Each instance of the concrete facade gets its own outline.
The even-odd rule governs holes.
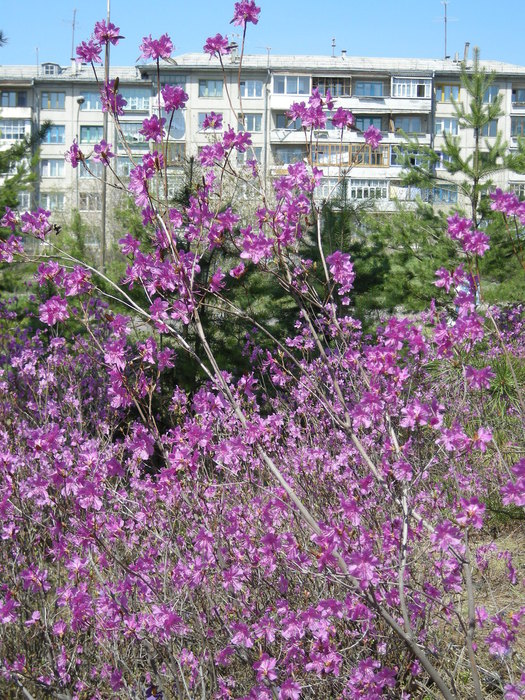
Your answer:
[[[291,124],[286,113],[293,101],[307,101],[313,87],[330,90],[336,105],[352,110],[362,132],[372,124],[381,130],[384,137],[378,150],[372,153],[358,131],[340,133],[328,120],[326,129],[315,133],[314,164],[323,169],[324,177],[317,196],[328,197],[343,172],[345,176],[347,197],[353,200],[376,199],[380,208],[388,210],[399,200],[411,200],[421,193],[401,186],[395,148],[404,141],[401,130],[439,151],[445,130],[458,136],[465,155],[474,147],[472,130],[458,128],[452,100],[467,100],[460,84],[461,62],[453,60],[396,59],[351,57],[344,54],[335,57],[245,55],[240,76],[238,56],[224,56],[224,74],[218,60],[203,54],[184,54],[161,66],[160,82],[183,86],[189,97],[186,108],[176,114],[171,128],[168,160],[175,178],[183,162],[196,154],[214,135],[202,128],[203,117],[212,110],[223,115],[224,125],[237,126],[239,112],[244,112],[246,129],[252,133],[253,149],[244,157],[258,159],[263,173],[268,178],[284,172],[287,164],[306,157],[305,134],[298,124]],[[102,119],[98,87],[91,66],[46,64],[39,66],[0,66],[0,148],[5,148],[49,119],[53,124],[41,149],[40,175],[34,192],[22,195],[21,208],[40,206],[67,213],[76,208],[95,224],[100,217],[100,183],[93,177],[64,163],[64,153],[75,137],[86,154],[102,137]],[[158,111],[156,65],[111,68],[110,78],[119,77],[119,90],[128,102],[120,122],[130,145],[131,156],[120,143],[115,126],[110,123],[108,138],[118,156],[116,171],[124,181],[134,160],[151,147],[138,132],[143,119]],[[499,131],[511,150],[517,146],[517,136],[525,136],[525,67],[481,60],[480,65],[496,77],[486,100],[502,94],[504,115],[488,128],[486,137],[490,142]],[[424,195],[437,204],[452,206],[461,199],[455,184],[442,184]],[[504,172],[495,177],[495,185],[515,188],[524,197],[525,177]],[[94,164],[95,177],[101,170]]]

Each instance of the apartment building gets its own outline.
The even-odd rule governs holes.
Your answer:
[[[246,154],[239,154],[239,166],[247,158],[256,158],[267,179],[282,173],[288,164],[306,157],[305,133],[300,123],[291,122],[286,112],[294,101],[307,101],[312,89],[330,90],[336,105],[353,111],[358,130],[342,133],[327,120],[326,129],[314,133],[313,163],[325,172],[316,196],[326,198],[336,191],[338,181],[344,176],[346,197],[356,201],[374,199],[381,209],[393,209],[398,201],[410,201],[422,195],[439,206],[461,203],[457,185],[452,182],[437,184],[431,193],[403,187],[397,148],[404,143],[403,132],[440,152],[445,132],[458,136],[465,155],[474,148],[473,130],[461,129],[455,116],[453,101],[467,100],[460,84],[461,63],[457,60],[363,58],[347,56],[344,51],[338,56],[295,56],[245,55],[240,72],[238,55],[225,56],[224,71],[218,60],[203,54],[183,54],[160,66],[160,84],[182,85],[189,97],[185,110],[174,114],[169,137],[168,162],[175,180],[183,164],[214,138],[212,131],[203,128],[205,116],[212,111],[222,115],[224,124],[239,127],[239,114],[244,113],[244,128],[252,133],[253,148]],[[66,149],[75,137],[86,154],[102,137],[102,117],[98,85],[91,66],[46,64],[38,66],[0,66],[0,148],[6,147],[47,120],[53,123],[41,148],[40,174],[35,191],[22,194],[21,208],[38,205],[68,215],[73,207],[97,224],[101,208],[100,182],[101,166],[93,163],[90,173],[80,168],[74,171],[63,159]],[[117,154],[117,174],[124,182],[134,161],[151,147],[139,132],[144,118],[159,110],[156,65],[111,68],[110,79],[119,78],[119,91],[128,102],[120,123],[129,147],[124,146],[115,126],[110,124],[108,139]],[[517,146],[517,138],[525,135],[525,67],[496,62],[481,61],[480,66],[494,73],[495,81],[485,97],[488,102],[502,94],[504,115],[487,127],[482,138],[492,140],[500,131],[511,150]],[[496,185],[513,188],[525,197],[525,177],[504,172],[497,175]],[[371,125],[381,130],[383,137],[379,149],[371,150],[360,133]],[[442,160],[437,166],[446,175]]]

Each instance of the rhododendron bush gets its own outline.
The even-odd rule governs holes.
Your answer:
[[[6,213],[1,224],[13,231],[0,245],[0,258],[8,264],[28,258],[20,232],[49,242],[41,248],[35,294],[22,325],[8,303],[2,306],[0,360],[0,686],[3,696],[34,698],[228,698],[294,700],[310,698],[519,698],[525,690],[523,635],[522,510],[525,500],[524,402],[522,386],[525,335],[523,308],[486,308],[476,263],[490,245],[487,235],[458,214],[449,218],[449,232],[464,260],[456,269],[436,271],[437,303],[418,319],[387,317],[371,338],[350,315],[354,273],[349,254],[334,249],[316,266],[300,255],[301,238],[318,236],[323,209],[312,198],[322,173],[305,162],[293,164],[266,195],[255,160],[239,169],[236,152],[250,154],[250,135],[209,117],[216,134],[200,155],[204,181],[180,210],[156,196],[164,181],[165,117],[145,118],[142,132],[154,149],[135,163],[127,186],[152,236],[148,247],[128,234],[119,242],[129,264],[123,281],[103,280],[121,306],[111,308],[96,289],[104,274],[61,252],[48,212]],[[249,313],[230,294],[254,267],[288,291],[298,311],[293,335],[279,339],[251,318],[245,348],[252,370],[242,375],[219,366],[201,317],[203,308],[248,319]],[[307,142],[336,104],[314,90],[308,104],[292,105],[291,117],[301,117]],[[238,177],[259,199],[255,215],[248,220],[223,193],[225,176]],[[98,22],[93,37],[77,49],[80,59],[96,64],[105,42],[118,43],[119,28]],[[72,167],[88,167],[92,159],[111,167],[112,145],[102,141],[87,155],[74,143],[67,155]],[[172,381],[185,352],[199,364],[202,381],[191,393]],[[492,208],[524,230],[524,203],[498,190]],[[142,56],[155,62],[169,57],[174,46],[166,35],[142,40]],[[159,97],[169,118],[187,99],[181,87],[165,85]],[[103,85],[104,107],[118,123],[123,100],[115,83]],[[258,21],[259,8],[245,0],[235,5],[234,23],[243,28]],[[200,265],[206,254],[227,244],[236,251],[202,276]],[[208,39],[204,49],[217,61],[230,49],[221,34]],[[344,139],[354,117],[338,105],[333,118]],[[373,131],[360,137],[376,148],[381,135]],[[187,339],[190,326],[199,338],[201,355]],[[143,289],[144,305],[129,290]]]

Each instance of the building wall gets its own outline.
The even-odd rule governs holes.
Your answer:
[[[169,161],[174,173],[184,160],[194,155],[215,136],[202,128],[203,116],[212,111],[223,114],[224,126],[238,127],[241,110],[245,116],[245,128],[252,133],[253,149],[239,160],[256,157],[265,176],[272,177],[285,171],[288,163],[305,157],[305,131],[290,123],[286,113],[293,101],[307,101],[312,87],[331,91],[337,105],[352,110],[362,131],[371,123],[381,129],[384,138],[377,152],[371,153],[359,131],[346,132],[343,136],[327,122],[327,128],[317,133],[313,161],[325,173],[318,195],[325,198],[335,191],[338,178],[345,173],[347,196],[355,200],[377,199],[381,208],[394,208],[396,200],[411,201],[421,192],[400,187],[401,168],[396,162],[395,148],[404,142],[401,130],[417,137],[421,144],[433,146],[439,151],[443,143],[443,129],[458,134],[465,155],[472,151],[474,140],[472,130],[458,128],[452,98],[465,102],[466,92],[459,87],[461,66],[453,61],[335,57],[245,56],[241,78],[235,57],[228,58],[223,75],[218,61],[202,54],[186,54],[161,67],[161,83],[182,84],[189,96],[185,111],[175,114],[170,139]],[[95,238],[100,221],[100,166],[93,165],[93,177],[81,169],[73,170],[62,158],[74,138],[87,155],[102,137],[102,115],[98,98],[98,86],[89,66],[45,64],[39,67],[23,66],[0,66],[0,149],[47,120],[53,124],[41,149],[40,179],[33,195],[24,197],[21,206],[43,206],[67,214],[76,207],[91,222]],[[119,90],[129,102],[119,122],[128,140],[131,155],[123,145],[116,126],[110,123],[108,138],[118,156],[115,175],[108,175],[115,196],[125,186],[130,167],[151,147],[138,133],[143,119],[158,110],[156,68],[146,66],[111,68],[111,78],[120,77]],[[494,93],[502,94],[504,114],[486,135],[491,141],[499,130],[511,149],[517,147],[517,135],[525,135],[525,67],[481,62],[484,67],[495,72]],[[459,200],[456,187],[438,185],[432,197],[436,204],[453,205]],[[495,178],[497,186],[514,186],[524,195],[525,177],[502,173]]]

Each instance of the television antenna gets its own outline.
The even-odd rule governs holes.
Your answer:
[[[444,27],[444,58],[446,59],[450,58],[447,51],[448,47],[448,26],[449,22],[453,22],[457,21],[457,18],[452,18],[448,16],[448,8],[449,0],[441,0],[441,3],[444,7],[444,16],[438,21],[443,21]]]

